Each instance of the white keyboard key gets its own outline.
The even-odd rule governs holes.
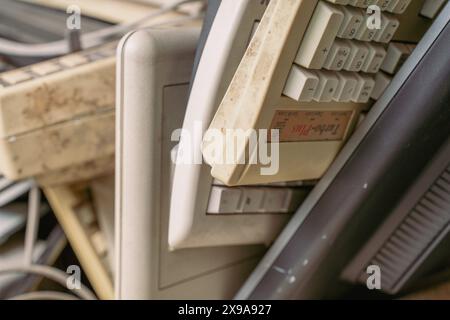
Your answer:
[[[385,43],[389,43],[392,39],[394,36],[400,25],[400,23],[398,19],[393,15],[389,14],[383,14],[382,17],[381,29],[377,31],[377,32],[374,38],[375,41]]]
[[[350,102],[352,99],[354,90],[356,89],[357,84],[357,80],[355,76],[351,73],[349,72],[338,72],[337,75],[339,79],[339,83],[334,96],[334,100],[338,102]]]
[[[394,74],[409,56],[410,51],[406,44],[395,42],[390,43],[388,48],[386,57],[380,69],[390,74]]]
[[[241,198],[242,192],[240,189],[236,188],[212,187],[207,213],[211,214],[234,214],[238,209],[239,203]]]
[[[338,71],[342,70],[350,55],[351,48],[349,44],[345,41],[338,39],[337,38],[332,47],[325,63],[324,68],[329,70]]]
[[[262,211],[265,213],[277,213],[286,212],[286,202],[289,195],[288,190],[289,189],[283,188],[274,189],[266,189],[262,206]]]
[[[420,14],[428,18],[433,19],[436,17],[442,7],[448,0],[425,0],[425,2],[421,10]]]
[[[321,102],[328,102],[332,101],[335,93],[339,84],[339,80],[335,72],[323,70],[317,72],[319,79],[319,83],[315,95],[314,100]]]
[[[386,10],[392,13],[393,13],[395,9],[399,4],[402,1],[400,0],[394,0],[396,1],[391,1]]]
[[[296,65],[293,65],[290,72],[287,82],[284,89],[283,94],[297,101],[307,102],[312,100],[316,91],[319,82],[319,78],[314,73]]]
[[[362,68],[367,58],[369,50],[367,46],[363,43],[355,41],[347,41],[351,48],[351,52],[346,64],[345,63],[344,69],[348,71],[359,72]]]
[[[336,6],[320,1],[317,6],[304,37],[295,61],[297,64],[310,69],[322,69],[324,63],[335,39],[345,14]]]
[[[386,74],[382,72],[380,72],[376,74],[375,79],[375,86],[372,92],[371,97],[372,99],[377,100],[381,97],[391,82],[392,78]]]
[[[412,0],[400,0],[394,5],[396,6],[390,7],[388,9],[389,11],[395,14],[402,14],[406,11]]]
[[[350,7],[343,7],[342,10],[344,14],[344,18],[340,28],[337,35],[338,37],[346,39],[352,39],[356,36],[356,32],[360,29],[361,25],[365,20],[364,17],[364,13],[359,9],[354,8]]]
[[[355,73],[355,76],[358,82],[354,92],[352,101],[358,103],[367,103],[370,99],[373,90],[375,86],[375,82],[373,78],[369,76],[368,75]]]
[[[243,188],[242,191],[241,203],[240,203],[238,211],[246,214],[251,213],[257,213],[261,210],[265,196],[265,192],[263,188]]]
[[[377,3],[381,10],[386,11],[390,8],[389,7],[396,3],[398,3],[398,0],[379,0]]]
[[[368,17],[365,17],[363,22],[362,22],[360,27],[356,33],[355,38],[356,39],[362,41],[369,42],[373,40],[378,31],[377,29],[369,27]]]
[[[371,73],[377,73],[379,70],[386,56],[386,51],[383,46],[371,44],[367,44],[369,51],[368,56],[362,68],[363,73],[364,72]]]

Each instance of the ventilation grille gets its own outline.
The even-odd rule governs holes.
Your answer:
[[[424,195],[413,209],[399,225],[380,249],[374,256],[369,264],[379,266],[381,270],[381,282],[383,291],[394,294],[398,292],[409,277],[420,265],[423,260],[430,254],[432,250],[447,233],[450,220],[450,166],[440,176]],[[366,272],[362,272],[359,277],[360,282],[365,284],[368,276]]]

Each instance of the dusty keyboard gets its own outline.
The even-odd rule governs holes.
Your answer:
[[[397,15],[404,13],[411,1],[407,0],[403,1],[360,1],[331,0],[319,2],[312,17],[302,43],[296,57],[283,93],[287,96],[297,101],[310,102],[308,101],[328,102],[332,101],[345,102],[367,103],[371,97],[377,100],[388,82],[386,77],[375,77],[386,59],[392,64],[395,64],[393,55],[396,51],[390,50],[391,55],[387,58],[387,50],[385,46],[392,40],[400,25]],[[371,3],[378,4],[381,10],[379,27],[372,26],[371,21],[365,10]]]
[[[323,175],[353,131],[362,112],[368,110],[383,93],[402,64],[412,52],[442,5],[433,0],[422,1],[400,0],[325,0],[292,1],[272,0],[264,16],[209,129],[224,133],[229,130],[278,130],[280,168],[274,175],[261,175],[262,163],[220,163],[209,152],[213,150],[226,150],[225,138],[217,148],[211,148],[216,142],[205,136],[203,153],[207,162],[212,166],[212,176],[228,185],[241,185],[318,179]],[[236,156],[242,159],[242,154],[253,160],[257,151],[250,149],[249,140],[237,145]],[[268,145],[272,142],[269,136]]]

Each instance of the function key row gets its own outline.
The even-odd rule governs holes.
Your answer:
[[[218,186],[214,186],[211,191],[207,214],[212,215],[243,214],[257,214],[280,213],[292,213],[298,208],[305,197],[306,193],[304,189],[294,188],[247,187],[243,188],[231,188]]]

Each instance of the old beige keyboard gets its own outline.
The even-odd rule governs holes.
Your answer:
[[[377,77],[378,85],[374,74],[378,73],[385,60],[390,64],[397,64],[395,55],[387,55],[387,51],[384,45],[391,41],[401,24],[396,15],[404,13],[412,0],[392,1],[387,0],[369,1],[330,0],[318,3],[294,62],[283,93],[294,100],[306,102],[310,101],[327,102],[331,101],[365,103],[372,97],[377,100],[388,82],[386,77]],[[373,4],[378,4],[380,9],[384,10],[380,15],[381,23],[378,29],[372,26],[364,9]]]
[[[262,174],[267,165],[259,161],[258,152],[250,143],[250,138],[232,148],[236,159],[246,159],[246,163],[218,161],[217,150],[227,150],[226,139],[213,140],[214,135],[206,134],[203,142],[203,155],[212,168],[213,177],[230,186],[318,179],[323,175],[353,131],[362,112],[367,111],[383,93],[402,64],[412,52],[445,2],[433,0],[298,0],[294,1],[272,0],[258,28],[208,131],[226,134],[230,131],[248,132],[253,129],[260,134],[261,129],[271,130],[277,134],[268,138],[269,151],[275,137],[279,140],[279,170],[271,174]]]

